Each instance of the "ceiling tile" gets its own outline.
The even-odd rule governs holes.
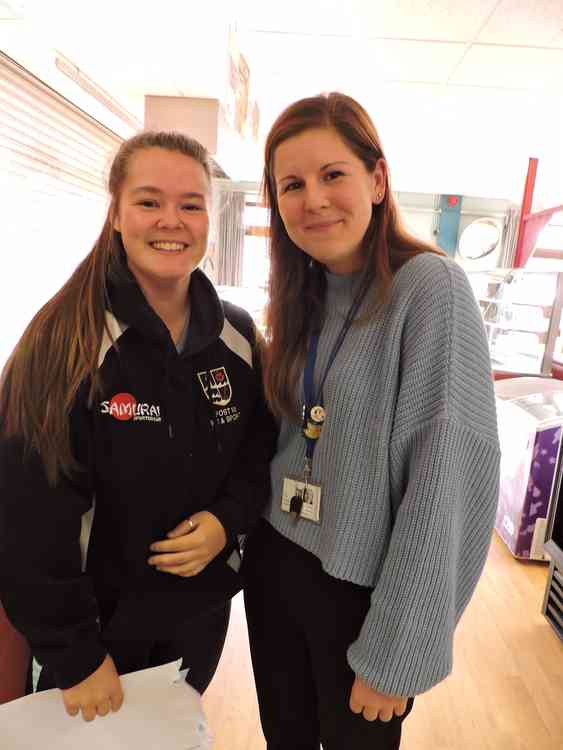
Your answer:
[[[239,47],[249,64],[252,78],[259,87],[271,87],[273,79],[280,80],[306,81],[318,89],[340,87],[345,88],[359,79],[367,86],[378,81],[400,81],[445,82],[463,55],[467,46],[460,43],[425,42],[399,40],[374,40],[325,37],[316,38],[299,36],[248,32],[239,34],[237,38]]]
[[[381,46],[380,54],[384,59],[385,80],[392,81],[446,82],[465,52],[466,45],[461,43],[433,42],[424,42],[397,40],[385,40]]]
[[[270,79],[273,74],[283,78],[292,78],[296,81],[311,80],[323,83],[353,74],[363,77],[369,75],[378,78],[385,59],[382,42],[330,37],[311,37],[302,35],[248,32],[237,34],[237,45],[249,64],[252,76],[261,81]]]
[[[563,48],[563,0],[503,0],[478,38],[478,42],[496,43],[514,45],[559,47]]]
[[[471,2],[460,2],[456,0],[386,0],[380,4],[376,0],[373,4],[365,3],[373,8],[372,13],[380,19],[380,27],[384,36],[407,39],[454,41],[471,41],[486,21],[498,0],[471,0]]]
[[[563,89],[563,51],[531,48],[473,45],[448,83],[481,86],[499,87],[510,89]]]
[[[241,30],[256,30],[315,34],[352,35],[406,39],[453,41],[470,41],[476,36],[499,0],[473,0],[469,3],[462,3],[456,0],[348,0],[344,6],[341,0],[285,0],[284,4],[265,3],[261,0],[249,0],[237,4],[236,26]]]

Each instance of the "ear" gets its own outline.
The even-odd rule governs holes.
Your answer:
[[[111,224],[114,230],[118,232],[121,232],[119,217],[118,213],[114,204],[112,204],[109,209],[109,216]]]
[[[387,166],[384,159],[380,158],[377,162],[372,174],[372,203],[376,205],[380,204],[384,198],[387,187]]]

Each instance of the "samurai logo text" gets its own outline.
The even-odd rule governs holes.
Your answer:
[[[108,414],[116,419],[120,421],[139,421],[162,422],[160,406],[152,404],[138,402],[132,394],[126,393],[118,393],[109,401],[103,401],[100,405],[100,410],[102,414]]]

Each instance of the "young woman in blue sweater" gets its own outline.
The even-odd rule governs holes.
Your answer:
[[[277,451],[271,467],[272,495],[260,526],[247,543],[244,564],[247,580],[245,594],[253,663],[263,729],[269,750],[323,750],[398,749],[402,723],[416,696],[443,680],[452,669],[452,633],[477,583],[487,555],[497,499],[499,452],[489,354],[478,307],[463,270],[438,249],[408,234],[400,221],[381,144],[370,117],[356,101],[340,93],[300,100],[281,112],[266,141],[264,187],[271,214],[271,272],[268,317],[270,350],[265,372],[266,394],[282,422]]]

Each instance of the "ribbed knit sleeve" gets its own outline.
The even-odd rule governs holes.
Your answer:
[[[400,374],[388,455],[390,494],[393,520],[388,549],[372,595],[371,607],[357,640],[349,647],[348,658],[352,669],[373,688],[388,694],[415,695],[431,688],[451,671],[454,628],[473,592],[486,559],[498,498],[499,452],[493,388],[487,344],[478,307],[464,272],[454,262],[435,256],[409,262],[397,276],[395,294],[403,309],[401,313]]]

